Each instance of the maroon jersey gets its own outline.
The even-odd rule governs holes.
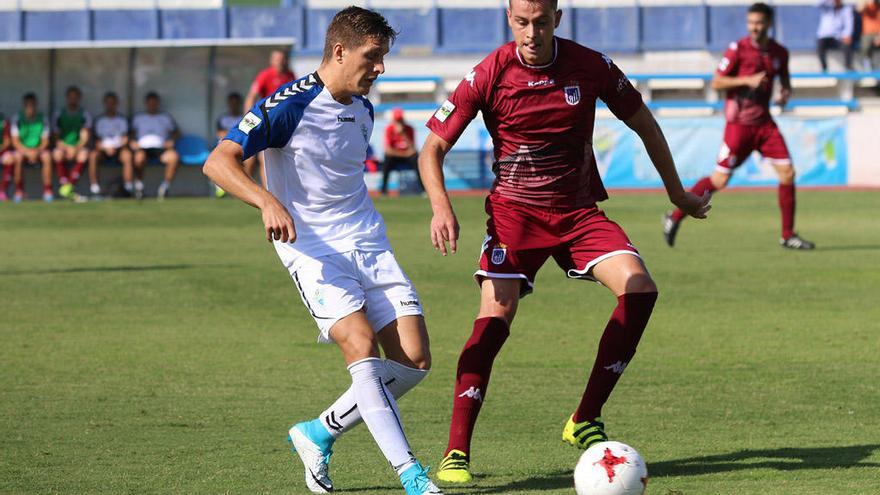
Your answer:
[[[513,42],[503,45],[488,56],[473,69],[427,123],[429,130],[453,145],[471,121],[481,111],[494,145],[494,172],[496,177],[492,189],[493,193],[519,202],[548,207],[581,208],[608,198],[593,157],[592,140],[597,99],[602,99],[618,119],[629,119],[642,105],[641,96],[607,56],[566,39],[554,38],[554,60],[546,66],[529,66],[523,62]]]
[[[783,80],[789,79],[788,65],[789,55],[787,49],[770,38],[764,48],[757,45],[747,36],[734,43],[731,43],[717,69],[717,74],[724,76],[747,76],[766,71],[766,77],[761,86],[756,89],[741,87],[728,90],[725,105],[725,115],[728,122],[749,125],[760,125],[772,119],[769,108],[774,79],[778,76]]]

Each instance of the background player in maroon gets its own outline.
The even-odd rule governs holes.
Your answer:
[[[607,438],[600,416],[601,409],[633,355],[657,298],[657,289],[635,249],[622,229],[595,206],[608,197],[597,170],[591,144],[597,99],[602,99],[614,114],[640,135],[673,203],[695,217],[705,218],[709,197],[698,197],[683,190],[664,136],[636,90],[608,57],[568,40],[553,37],[562,15],[555,0],[511,0],[507,16],[515,40],[497,49],[472,70],[427,124],[431,132],[420,155],[420,169],[434,214],[431,224],[432,242],[445,256],[448,242],[453,252],[457,251],[458,224],[443,183],[442,161],[471,120],[480,112],[493,139],[495,181],[485,206],[489,216],[479,269],[475,275],[481,289],[480,311],[458,363],[448,447],[437,477],[446,482],[470,481],[471,438],[490,376],[493,361],[506,339],[520,298],[532,290],[536,272],[551,255],[569,277],[599,281],[617,297],[617,305],[601,339],[598,354],[581,401],[563,429],[563,440],[582,448]]]
[[[795,198],[795,173],[786,144],[769,110],[774,79],[778,76],[781,86],[778,104],[783,107],[791,96],[791,87],[788,66],[788,50],[767,35],[773,20],[773,9],[764,3],[754,3],[747,11],[747,26],[749,35],[730,45],[718,67],[711,86],[717,90],[727,90],[725,105],[726,126],[715,172],[699,180],[691,190],[695,195],[711,194],[726,187],[734,170],[746,160],[754,150],[759,151],[766,162],[773,166],[779,176],[778,197],[782,221],[781,246],[792,249],[814,249],[814,243],[801,238],[794,232]],[[664,235],[669,246],[673,246],[681,222],[687,214],[680,208],[665,215],[663,223]]]

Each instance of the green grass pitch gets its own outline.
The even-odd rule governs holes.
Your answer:
[[[0,493],[218,494],[305,493],[300,463],[290,454],[284,437],[290,423],[315,416],[350,382],[337,349],[315,343],[316,330],[272,248],[262,239],[258,212],[232,200],[180,200],[166,201],[0,205]],[[603,206],[630,234],[660,286],[660,299],[638,353],[603,412],[611,437],[635,446],[649,463],[651,495],[762,494],[880,494],[880,233],[878,192],[800,192],[797,227],[820,247],[815,252],[788,252],[777,246],[779,221],[775,193],[741,192],[717,195],[709,221],[686,221],[674,251],[663,244],[658,220],[668,205],[662,194],[618,195]],[[580,452],[560,442],[561,427],[580,397],[602,328],[615,303],[611,295],[596,284],[567,280],[551,262],[539,273],[535,293],[524,300],[507,344],[496,363],[492,384],[475,436],[473,459],[476,484],[446,490],[448,494],[572,494],[571,474]],[[442,258],[431,249],[427,233],[429,205],[421,198],[377,200],[401,263],[416,285],[425,304],[435,363],[431,376],[400,403],[404,422],[416,454],[427,464],[437,465],[445,445],[455,365],[477,309],[477,292],[471,279],[484,230],[482,197],[455,198],[463,228],[459,255]],[[331,468],[341,493],[398,494],[403,492],[363,427],[338,441]]]

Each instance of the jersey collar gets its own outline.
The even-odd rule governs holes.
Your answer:
[[[551,61],[547,64],[543,65],[531,65],[524,62],[519,51],[517,45],[514,46],[516,55],[520,63],[524,66],[531,69],[542,69],[547,68],[551,66],[555,63],[558,53],[558,48],[557,39],[554,35],[553,42],[553,57]]]

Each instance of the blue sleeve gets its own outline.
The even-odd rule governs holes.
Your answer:
[[[283,86],[274,94],[258,102],[239,122],[237,126],[230,129],[225,139],[238,143],[244,151],[243,159],[247,159],[268,148],[282,148],[288,143],[301,119],[305,109],[320,92],[322,87],[310,81],[307,77]]]

